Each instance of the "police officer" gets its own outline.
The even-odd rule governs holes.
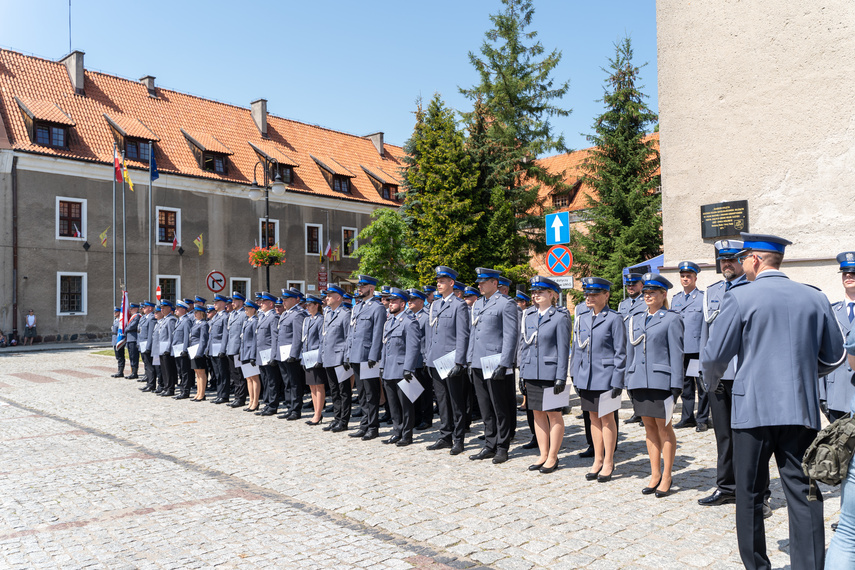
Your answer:
[[[275,304],[278,298],[265,290],[261,295],[260,310],[258,314],[258,324],[256,328],[256,362],[260,369],[260,374],[262,385],[262,389],[266,396],[264,400],[266,404],[265,408],[255,415],[270,416],[278,414],[278,402],[283,395],[282,388],[282,381],[278,366],[275,361],[277,346],[276,336],[279,317],[275,310]]]
[[[423,290],[427,296],[426,303],[429,306],[435,299],[436,287],[432,285],[424,285]]]
[[[140,305],[132,303],[129,306],[129,318],[125,330],[127,340],[126,344],[130,361],[131,373],[127,379],[139,379],[138,371],[139,363],[139,346],[138,342],[139,332],[139,327],[141,320],[141,316],[139,312]]]
[[[414,404],[415,429],[421,431],[432,427],[433,411],[433,396],[432,381],[426,365],[426,341],[425,336],[429,318],[428,313],[424,307],[427,296],[420,289],[412,288],[405,291],[409,297],[408,310],[418,322],[421,337],[420,349],[415,371],[415,375],[424,390]]]
[[[138,338],[139,347],[142,357],[145,373],[144,378],[145,384],[140,391],[147,392],[155,391],[156,373],[152,361],[152,355],[151,351],[152,345],[152,334],[156,320],[153,311],[155,304],[145,299],[141,304],[143,313],[139,327]]]
[[[850,409],[850,403],[855,392],[853,384],[855,380],[855,374],[848,363],[844,363],[832,373],[822,378],[820,402],[828,417],[829,421],[834,421],[848,414]],[[833,310],[844,336],[848,335],[855,325],[855,252],[843,252],[837,256],[844,292],[843,300],[836,302],[832,305]]]
[[[471,325],[467,362],[471,369],[474,386],[485,428],[485,445],[478,454],[469,457],[473,460],[492,458],[495,464],[506,462],[516,416],[516,400],[510,395],[515,393],[513,371],[518,341],[518,310],[514,302],[506,295],[499,291],[500,272],[494,269],[477,268],[477,282],[482,295],[472,306]],[[491,375],[484,376],[485,361],[489,362],[498,360]]]
[[[472,308],[471,307],[480,295],[480,293],[476,287],[467,286],[464,291],[463,299],[466,303],[468,307]]]
[[[519,309],[521,314],[530,306],[531,302],[531,297],[522,291],[518,290],[514,299]],[[465,287],[464,289],[464,295],[465,293]]]
[[[302,324],[308,313],[299,304],[303,298],[302,292],[295,288],[282,288],[283,311],[279,318],[278,324],[276,358],[285,388],[284,400],[289,412],[278,417],[293,421],[301,418],[304,391],[306,383],[305,372],[300,363],[300,357],[302,350]]]
[[[205,390],[207,382],[206,371],[206,358],[204,354],[204,350],[208,343],[209,328],[206,321],[206,310],[204,304],[194,304],[193,316],[194,320],[191,327],[188,343],[188,354],[191,350],[195,350],[194,357],[190,361],[190,368],[193,370],[196,381],[196,394],[193,396],[192,401],[201,401],[205,399]]]
[[[118,307],[114,307],[114,320],[112,324],[112,345],[117,363],[118,369],[117,373],[111,375],[112,378],[124,378],[125,356],[125,350],[124,345],[121,349],[117,348],[119,330],[121,325],[121,309]]]
[[[352,387],[349,379],[339,382],[337,368],[343,368],[348,336],[350,328],[350,311],[341,305],[345,291],[333,284],[327,287],[327,305],[328,309],[325,314],[321,332],[321,361],[329,381],[330,395],[333,405],[334,418],[332,423],[321,429],[325,431],[342,432],[347,430],[351,414]]]
[[[629,272],[624,276],[623,281],[628,296],[621,301],[618,308],[618,312],[622,315],[624,322],[627,326],[630,316],[643,313],[647,308],[642,295],[642,274]],[[632,416],[624,421],[625,424],[637,423],[641,423],[641,418],[633,413]]]
[[[211,403],[218,404],[229,403],[229,390],[230,376],[226,353],[228,341],[226,333],[228,318],[225,310],[227,298],[219,294],[215,294],[213,307],[216,312],[212,315],[211,311],[207,312],[210,324],[208,354],[211,359],[212,371],[216,381],[217,397]]]
[[[381,381],[376,371],[379,363],[382,350],[383,327],[387,319],[387,312],[382,301],[378,302],[373,296],[378,282],[376,278],[366,275],[359,275],[357,285],[359,301],[350,314],[349,335],[347,339],[344,363],[345,369],[352,368],[354,375],[357,394],[362,412],[359,429],[348,436],[369,440],[378,436],[380,423],[379,412],[381,393]]]
[[[177,370],[175,360],[172,351],[172,341],[174,331],[178,323],[178,319],[173,312],[173,304],[168,300],[165,299],[161,301],[161,308],[163,316],[162,321],[158,330],[158,338],[155,340],[160,359],[161,372],[163,377],[163,389],[159,395],[163,397],[175,396],[174,392],[177,379]]]
[[[391,287],[389,303],[390,318],[384,323],[382,338],[381,365],[383,381],[393,425],[392,436],[383,443],[404,447],[413,443],[414,409],[413,403],[400,387],[398,382],[417,383],[414,373],[421,357],[421,332],[417,319],[404,310],[410,297],[398,287]]]
[[[155,373],[151,385],[151,392],[158,396],[163,390],[163,378],[162,369],[160,365],[159,342],[160,328],[163,323],[163,317],[162,306],[159,302],[154,308],[154,313],[155,320],[151,332],[150,348],[152,357],[152,362]]]
[[[435,270],[436,286],[436,299],[430,304],[426,329],[425,344],[426,363],[433,385],[440,422],[439,439],[426,448],[432,450],[450,448],[451,455],[457,455],[463,452],[466,426],[466,386],[469,382],[466,376],[466,363],[470,331],[470,317],[466,304],[453,294],[453,285],[459,274],[453,269],[446,266],[437,266]],[[444,378],[436,368],[436,361],[452,353],[454,365]]]
[[[739,355],[733,389],[732,418],[736,488],[736,526],[740,555],[746,568],[771,568],[766,552],[762,504],[765,480],[762,474],[773,454],[776,458],[787,501],[789,517],[790,560],[793,568],[822,568],[825,553],[823,502],[808,500],[809,481],[801,467],[802,456],[821,428],[817,378],[838,368],[845,357],[841,332],[827,298],[812,287],[791,281],[779,270],[789,241],[778,236],[742,233],[744,248],[739,257],[750,284],[735,285],[727,294],[702,357],[704,376],[709,375],[710,388],[714,390],[735,355]]]
[[[260,307],[255,301],[246,300],[244,305],[247,317],[243,325],[240,337],[241,341],[239,355],[241,363],[256,366],[257,349],[256,342],[256,333],[259,319],[257,313]],[[249,404],[244,410],[246,412],[257,412],[260,406],[261,388],[260,378],[258,373],[246,375]]]
[[[310,389],[314,413],[312,419],[307,421],[307,425],[317,425],[321,423],[325,399],[326,374],[323,369],[319,354],[321,346],[321,331],[324,316],[322,310],[323,302],[319,296],[306,296],[306,307],[307,315],[302,324],[301,345],[303,356],[303,364],[306,381]],[[306,352],[318,352],[315,358],[316,364],[306,367]]]
[[[175,315],[179,319],[173,334],[171,349],[175,360],[178,378],[178,394],[173,398],[178,400],[189,398],[191,375],[191,371],[190,360],[188,354],[190,331],[192,327],[194,318],[188,312],[191,305],[179,300],[176,304],[176,308]]]
[[[671,309],[681,315],[684,326],[684,380],[682,396],[682,409],[681,420],[673,426],[678,429],[692,427],[700,432],[708,430],[709,404],[707,392],[697,377],[687,375],[689,363],[699,359],[701,330],[703,323],[703,312],[704,292],[696,288],[697,276],[701,269],[696,263],[689,261],[682,261],[678,265],[683,293],[678,292],[673,296]],[[697,384],[698,403],[697,418],[694,411],[695,388]]]
[[[248,388],[240,366],[240,338],[244,323],[247,318],[244,303],[246,299],[244,295],[237,291],[233,291],[231,296],[232,302],[232,310],[228,312],[226,352],[230,381],[234,388],[234,400],[228,404],[229,407],[236,408],[245,406],[248,395]]]

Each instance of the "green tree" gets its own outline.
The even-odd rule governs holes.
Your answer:
[[[469,52],[470,61],[479,73],[480,82],[471,88],[459,91],[473,101],[473,111],[463,114],[469,133],[469,148],[479,168],[477,193],[481,196],[479,204],[489,205],[484,227],[487,236],[484,260],[493,265],[504,263],[517,265],[528,260],[531,254],[545,249],[538,191],[542,183],[560,190],[565,189],[562,173],[550,173],[534,160],[549,152],[567,152],[563,137],[554,135],[550,118],[569,115],[570,111],[560,107],[554,102],[568,93],[569,81],[555,85],[552,73],[561,59],[561,53],[555,49],[547,55],[543,46],[536,38],[537,31],[528,31],[535,11],[531,0],[503,0],[504,10],[490,16],[494,28],[487,31],[479,55]]]
[[[371,214],[372,222],[359,233],[359,244],[354,254],[359,260],[359,268],[352,274],[366,274],[378,278],[382,284],[405,288],[417,286],[418,280],[413,269],[417,254],[407,241],[408,229],[399,212],[388,208],[379,208]]]
[[[594,275],[612,280],[616,285],[621,283],[623,268],[659,254],[662,242],[660,209],[661,203],[658,149],[644,128],[654,126],[658,118],[644,102],[647,97],[638,84],[641,67],[633,65],[631,41],[628,37],[615,45],[615,58],[611,59],[603,97],[605,112],[594,121],[595,133],[587,138],[596,145],[583,166],[583,181],[596,191],[589,198],[589,207],[584,231],[573,231],[574,263],[579,276]],[[621,295],[612,295],[611,303],[616,307]]]
[[[418,254],[415,271],[422,283],[428,283],[435,275],[434,268],[438,265],[451,266],[459,272],[461,280],[471,281],[478,258],[479,242],[478,225],[483,213],[474,208],[472,195],[477,179],[477,173],[464,143],[464,137],[455,120],[455,112],[444,104],[439,94],[434,94],[425,111],[419,102],[416,113],[416,123],[412,137],[405,144],[405,158],[404,184],[406,191],[401,214],[409,227],[409,241]]]

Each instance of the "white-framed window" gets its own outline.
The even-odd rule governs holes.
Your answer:
[[[297,281],[287,280],[287,288],[295,288],[302,292],[305,296],[306,292],[306,286],[305,281]]]
[[[232,277],[230,280],[230,288],[227,296],[231,296],[232,292],[236,291],[242,294],[245,298],[250,299],[251,282],[251,278],[239,278]]]
[[[280,243],[279,236],[279,226],[280,228],[279,220],[275,219],[269,219],[270,226],[267,235],[267,241],[265,241],[265,236],[267,228],[267,220],[262,217],[259,221],[259,233],[258,242],[259,246],[263,248],[276,245]]]
[[[177,238],[177,246],[181,246],[181,210],[176,208],[169,208],[157,206],[156,209],[157,226],[156,243],[159,245],[166,245],[171,247],[173,244],[173,237]]]
[[[85,241],[87,233],[87,199],[56,196],[56,218],[55,231],[57,240],[66,240]]]
[[[83,272],[57,272],[57,316],[63,316],[86,315],[88,310],[87,301],[87,273]]]
[[[323,225],[319,224],[305,223],[305,251],[306,255],[320,255],[322,250],[323,230]]]
[[[353,253],[357,247],[357,238],[358,232],[357,228],[351,227],[342,227],[341,256],[344,257],[353,257]]]
[[[181,275],[156,275],[156,284],[161,287],[161,300],[169,300],[174,304],[181,296]]]

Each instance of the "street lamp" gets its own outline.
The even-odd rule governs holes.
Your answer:
[[[269,218],[269,193],[271,192],[277,196],[285,195],[286,187],[282,180],[278,171],[278,162],[271,162],[277,167],[274,179],[271,186],[269,183],[269,174],[268,163],[262,164],[261,160],[254,165],[253,177],[253,181],[249,191],[249,198],[254,201],[259,201],[263,195],[265,202],[265,217],[264,248],[269,250],[269,233],[270,229]],[[256,170],[259,165],[263,166],[264,177],[263,178],[264,182],[263,187],[259,187],[256,175]],[[270,285],[269,264],[266,267],[266,291],[270,291]]]

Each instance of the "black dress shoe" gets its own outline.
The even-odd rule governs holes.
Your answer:
[[[277,414],[278,412],[277,410],[273,408],[268,407],[261,411],[259,415],[264,416],[273,416]]]
[[[578,455],[579,458],[593,458],[595,454],[594,449],[592,446],[587,449]]]
[[[145,386],[140,389],[143,392],[152,392],[153,390],[147,386]]]
[[[464,450],[464,445],[462,441],[456,441],[451,448],[450,452],[450,455],[456,455],[461,454]]]
[[[642,420],[640,416],[633,414],[631,417],[626,420],[624,420],[624,424],[640,423]]]
[[[229,407],[236,408],[244,407],[246,404],[245,400],[235,400],[228,404],[227,404]]]
[[[401,441],[401,437],[397,435],[393,435],[388,439],[382,441],[382,443],[387,444],[395,444]]]
[[[764,500],[762,508],[763,514],[763,518],[765,519],[770,518],[773,514],[773,512],[770,505],[768,500]]]
[[[521,446],[523,450],[524,449],[528,450],[530,449],[534,449],[538,448],[538,444],[535,436],[533,436],[528,443],[525,444]]]
[[[361,408],[358,408],[352,412],[351,417],[354,418],[359,418],[363,416],[363,412],[362,412]]]
[[[413,440],[408,438],[409,439],[402,439],[396,443],[397,448],[398,447],[405,447],[411,445],[413,442]]]
[[[695,428],[697,432],[704,432],[708,430],[710,426],[706,423],[702,423],[698,425]]]
[[[682,420],[673,426],[676,429],[682,429],[692,427],[697,427],[697,421],[691,417],[686,419]]]
[[[432,427],[432,423],[422,422],[420,422],[414,429],[418,431],[422,431],[428,429]]]
[[[374,429],[370,429],[369,431],[368,429],[361,439],[364,441],[368,441],[378,437],[380,435],[379,434],[378,430]]]
[[[506,462],[508,459],[508,450],[503,448],[498,448],[495,453],[495,455],[492,460],[492,464],[500,464]]]
[[[652,487],[644,487],[641,492],[642,494],[647,495],[653,494],[661,481],[661,477],[660,480]]]
[[[356,431],[350,434],[348,434],[349,437],[356,438],[360,438],[366,435],[367,431],[367,430],[361,428]]]
[[[346,423],[340,422],[342,423],[337,424],[331,431],[332,432],[337,432],[335,433],[343,432],[348,430],[348,427]]]
[[[736,498],[734,494],[724,493],[717,488],[712,494],[697,501],[699,505],[706,506],[717,506],[727,504],[732,504],[736,502]]]
[[[546,467],[545,464],[539,470],[540,473],[544,474],[548,474],[554,472],[558,467],[558,460],[554,465],[550,467]]]
[[[111,375],[112,378],[122,378],[125,376],[121,373],[116,373]]]
[[[132,375],[127,376],[127,379],[130,379],[134,380],[139,378],[138,374],[134,373],[130,374]]]
[[[586,480],[591,481],[597,479],[601,470],[596,471],[598,472],[590,472],[585,475]]]
[[[429,450],[437,450],[447,448],[452,448],[452,443],[444,439],[439,439],[434,443],[426,447]]]
[[[230,401],[226,398],[217,398],[211,402],[214,404],[220,404],[227,403]]]
[[[479,460],[488,459],[492,458],[496,456],[496,450],[491,450],[487,448],[483,448],[476,454],[468,456],[470,460]]]
[[[287,421],[293,421],[298,420],[302,417],[296,412],[292,412],[286,417]]]
[[[536,471],[540,470],[543,466],[545,462],[544,463],[534,464],[527,467],[528,471]]]
[[[170,397],[174,396],[174,390],[169,390],[167,391],[161,392],[160,396],[163,397]]]
[[[323,428],[321,429],[324,431],[332,431],[338,424],[338,422],[334,420],[334,421]]]
[[[159,387],[154,390],[154,393],[159,395],[163,390],[163,388]]]
[[[174,397],[174,399],[178,400],[187,399],[190,397],[188,393],[182,393]]]

